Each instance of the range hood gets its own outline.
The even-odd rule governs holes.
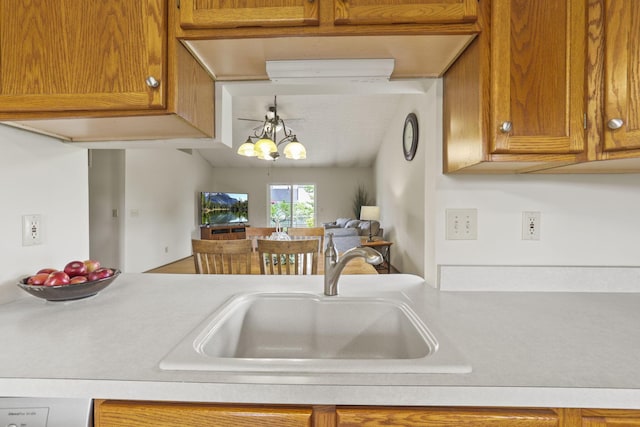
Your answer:
[[[394,69],[395,61],[392,57],[385,59],[321,59],[299,60],[266,60],[266,72],[272,82],[288,84],[306,84],[310,82],[319,83],[343,82],[362,83],[368,82],[372,83],[388,81]]]

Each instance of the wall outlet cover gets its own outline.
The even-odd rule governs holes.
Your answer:
[[[522,240],[540,240],[541,213],[537,211],[526,211],[522,213]]]
[[[39,245],[43,243],[42,232],[42,220],[41,215],[37,214],[33,214],[29,215],[22,215],[22,242],[23,246],[28,246]]]

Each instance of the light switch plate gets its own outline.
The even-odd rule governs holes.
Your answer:
[[[446,209],[446,240],[477,240],[477,209]]]

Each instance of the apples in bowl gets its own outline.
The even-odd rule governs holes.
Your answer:
[[[57,270],[53,268],[45,268],[40,270],[35,274],[24,278],[18,282],[18,286],[27,292],[37,297],[52,301],[64,301],[85,298],[96,294],[113,282],[120,272],[116,269],[102,267],[98,261],[94,260],[72,261],[66,264],[62,270]]]

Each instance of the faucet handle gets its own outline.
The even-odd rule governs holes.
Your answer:
[[[328,233],[327,236],[327,241],[325,251],[325,258],[333,261],[337,261],[338,255],[337,247],[336,246],[334,241],[333,240],[333,233]]]

